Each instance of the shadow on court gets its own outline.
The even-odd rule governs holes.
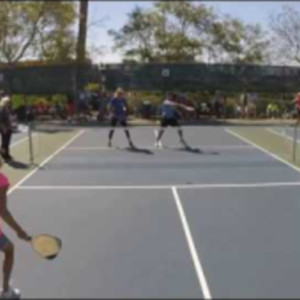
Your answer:
[[[171,149],[177,151],[187,152],[195,154],[204,155],[218,155],[221,153],[214,151],[204,151],[199,148],[193,148],[189,146],[185,147],[174,149],[175,148]]]
[[[43,133],[51,134],[55,134],[63,132],[72,132],[75,130],[71,128],[70,129],[66,128],[40,128],[38,127],[33,129],[34,132]]]
[[[29,164],[19,161],[14,160],[6,162],[6,164],[15,169],[21,169],[25,170],[29,169],[36,168],[39,170],[43,170],[46,168],[43,166],[38,165],[40,164],[34,163],[29,163]]]
[[[24,163],[19,161],[11,160],[13,161],[7,161],[6,163],[11,167],[17,169],[30,169],[31,165],[29,164]]]
[[[153,155],[154,153],[148,149],[146,149],[135,147],[131,148],[133,147],[128,147],[124,148],[116,148],[119,150],[123,150],[135,153],[139,153],[149,155]]]

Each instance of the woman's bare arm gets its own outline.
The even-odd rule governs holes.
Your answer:
[[[20,225],[19,225],[10,212],[7,206],[7,189],[1,189],[0,191],[0,195],[2,202],[2,219],[15,231],[19,238],[26,240],[29,240],[30,238]]]

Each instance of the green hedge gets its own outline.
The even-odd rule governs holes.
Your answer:
[[[48,104],[57,104],[55,103],[61,104],[65,104],[67,100],[67,97],[64,95],[55,95],[47,97],[37,96],[28,96],[27,95],[26,100],[25,99],[23,95],[12,95],[12,103],[13,109],[15,109],[24,104],[25,104],[25,101],[27,102],[28,105],[33,105],[41,103]]]

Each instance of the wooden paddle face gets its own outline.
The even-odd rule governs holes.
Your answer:
[[[41,256],[46,259],[50,260],[55,258],[59,253],[62,245],[61,240],[56,237],[44,234],[39,235],[35,236],[31,239],[31,243],[34,250]]]

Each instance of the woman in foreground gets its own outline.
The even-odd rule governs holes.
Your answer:
[[[2,272],[2,276],[3,284],[1,293],[0,298],[5,299],[17,299],[20,297],[20,293],[17,289],[13,289],[9,284],[10,284],[11,275],[14,263],[14,246],[10,240],[6,237],[2,230],[0,225],[0,250],[4,253],[4,258]],[[19,238],[26,241],[30,241],[31,239],[18,223],[16,221],[9,210],[7,204],[7,194],[10,184],[8,179],[0,170],[0,211],[1,217],[16,233]],[[0,159],[0,169],[3,165],[3,161],[4,160]]]

